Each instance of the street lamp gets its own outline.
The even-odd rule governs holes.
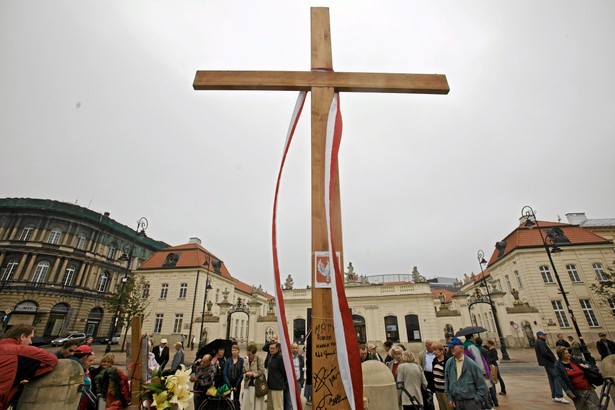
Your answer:
[[[508,355],[507,350],[506,344],[501,330],[497,312],[497,308],[495,304],[492,300],[488,284],[487,285],[486,279],[483,268],[483,264],[487,264],[487,262],[484,258],[484,252],[481,250],[479,250],[477,256],[481,272],[482,281],[485,288],[486,288],[488,301],[494,318],[496,328],[496,332],[498,336],[503,360],[510,360],[510,356]]]
[[[212,289],[209,273],[210,273],[210,264],[214,269],[214,273],[221,274],[220,269],[223,263],[221,260],[213,258],[208,254],[206,259],[203,265],[206,267],[207,271],[206,284],[205,289],[205,293],[202,306],[202,311],[200,332],[199,339],[199,348],[203,341],[203,332],[204,320],[205,308],[207,300],[208,290]]]
[[[138,236],[142,238],[146,237],[145,231],[148,226],[148,221],[145,217],[141,217],[137,222],[137,227],[131,243],[118,260],[127,262],[126,268],[124,276],[121,280],[121,287],[115,313],[113,318],[105,353],[109,353],[111,349],[113,338],[117,330],[117,327],[119,320],[120,311],[123,300],[126,284],[128,280],[130,272],[131,263],[136,246],[136,240]],[[123,352],[123,346],[121,350]]]
[[[552,258],[552,253],[562,252],[562,249],[556,245],[563,243],[570,243],[568,239],[564,236],[563,232],[560,228],[554,227],[547,232],[546,239],[543,235],[534,211],[530,206],[524,206],[521,211],[522,215],[526,220],[525,225],[528,229],[532,229],[534,225],[537,227],[555,277],[558,285],[559,290],[562,295],[576,332],[579,339],[580,347],[586,361],[595,364],[595,359],[591,356],[578,325],[564,288]]]

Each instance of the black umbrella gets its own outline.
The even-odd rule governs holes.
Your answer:
[[[473,334],[477,334],[479,333],[486,332],[486,329],[482,327],[478,326],[470,326],[463,328],[456,332],[455,337],[465,336]]]
[[[230,356],[230,352],[232,344],[233,344],[233,340],[227,339],[217,339],[202,347],[197,351],[196,358],[198,359],[202,358],[206,354],[211,354],[212,358],[220,348],[225,348],[225,356]]]

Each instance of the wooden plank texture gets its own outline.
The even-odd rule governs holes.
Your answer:
[[[329,72],[273,71],[197,71],[193,85],[194,90],[264,90],[287,91],[310,91],[314,87],[332,87],[339,92],[367,92],[392,93],[448,94],[450,89],[445,75],[437,74],[398,74],[376,73]]]

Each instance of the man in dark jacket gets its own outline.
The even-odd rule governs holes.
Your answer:
[[[269,353],[270,351],[268,366],[268,385],[269,389],[268,402],[272,402],[272,407],[267,406],[275,410],[284,410],[284,394],[283,394],[287,381],[285,369],[282,355],[280,351],[280,343],[270,343]]]
[[[562,386],[559,385],[556,378],[556,371],[554,366],[556,361],[556,357],[546,343],[546,335],[543,331],[539,331],[535,334],[537,336],[534,347],[539,367],[540,366],[545,367],[551,391],[552,401],[564,403],[570,403],[563,396]]]
[[[596,342],[596,346],[602,359],[603,359],[612,354],[615,354],[615,343],[607,338],[605,333],[600,333],[599,335],[600,339]]]
[[[58,362],[58,358],[55,355],[37,347],[30,346],[32,337],[34,337],[34,327],[27,325],[15,325],[7,331],[4,339],[0,340],[0,410],[7,409],[11,402],[19,387],[32,378],[37,377],[52,371]]]
[[[164,338],[160,340],[160,344],[152,349],[152,353],[154,354],[156,362],[160,365],[160,372],[164,371],[164,369],[169,360],[169,349],[167,345],[167,339]]]

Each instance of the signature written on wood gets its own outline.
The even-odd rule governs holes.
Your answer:
[[[338,368],[335,366],[330,369],[322,368],[313,375],[313,384],[314,392],[318,392],[323,389],[326,391],[324,396],[315,406],[316,409],[322,409],[334,407],[348,398],[337,393],[334,397],[331,390],[334,384],[338,379],[340,374]]]

